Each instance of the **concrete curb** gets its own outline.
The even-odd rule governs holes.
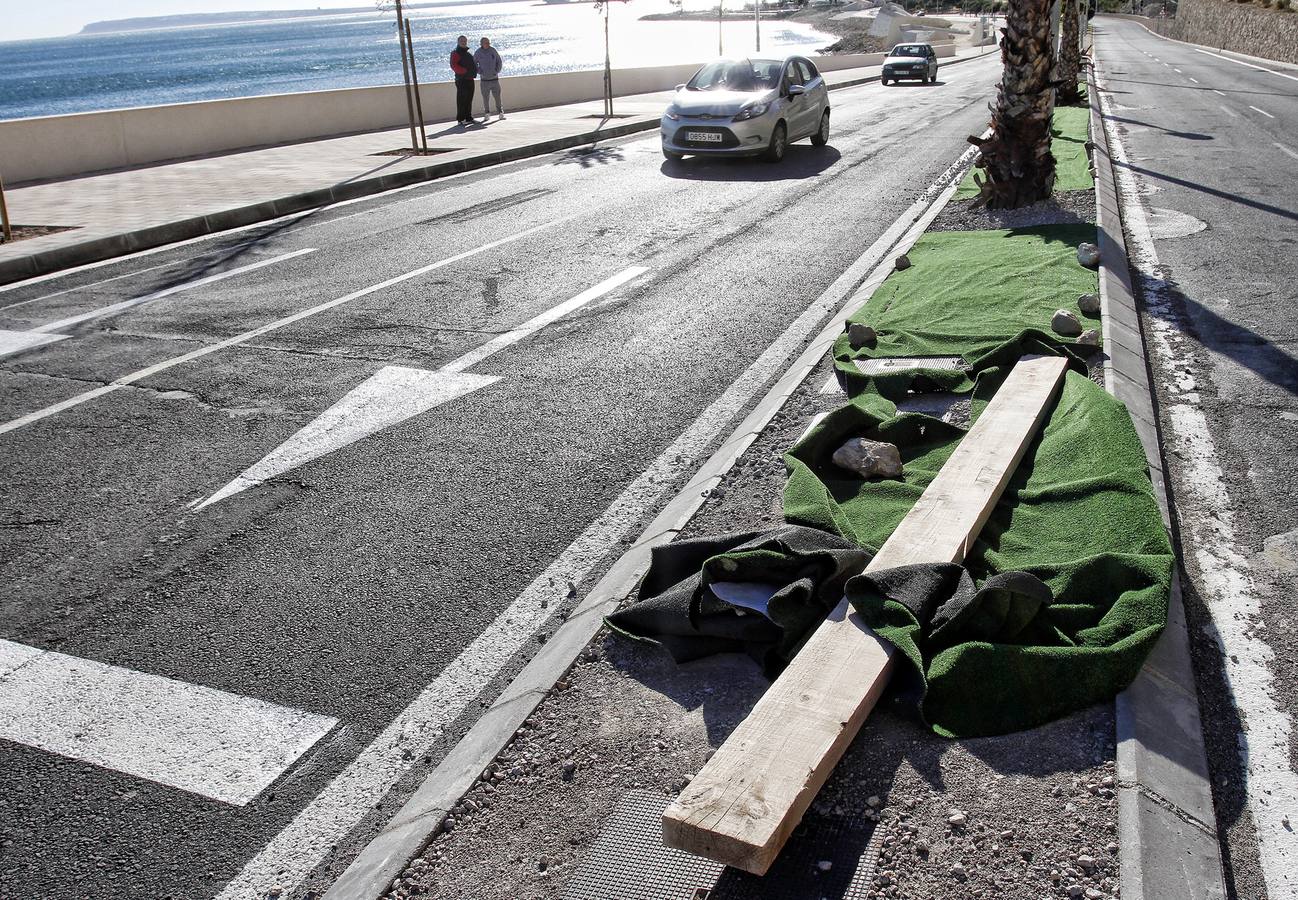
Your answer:
[[[1135,682],[1115,699],[1121,892],[1124,900],[1218,900],[1226,895],[1207,760],[1177,566],[1171,590],[1167,626]],[[1094,71],[1089,76],[1093,156],[1096,172],[1097,225],[1102,263],[1100,275],[1106,386],[1127,406],[1146,452],[1155,495],[1170,533],[1171,523],[1159,425],[1147,367],[1145,345],[1131,275],[1108,138],[1103,119]]]
[[[392,174],[358,180],[207,215],[183,219],[0,262],[0,285],[46,274],[257,223],[435,179],[647,131],[659,126],[658,116],[547,141],[528,144],[451,161],[438,162]],[[830,84],[831,91],[879,81],[880,74]],[[941,66],[955,65],[987,56],[983,54],[942,61]]]
[[[829,350],[842,330],[842,314],[863,304],[893,270],[896,258],[909,250],[954,194],[963,171],[960,162],[972,158],[972,147],[948,171],[951,181],[932,202],[921,196],[861,258],[877,257],[860,287],[830,316],[825,326],[685,486],[652,521],[461,740],[433,770],[406,803],[333,884],[321,900],[378,900],[404,868],[432,841],[444,819],[573,663],[602,626],[604,618],[634,591],[649,564],[651,550],[674,539],[729,470],[755,440]],[[898,238],[893,230],[909,218],[910,223]]]
[[[0,285],[73,267],[313,209],[417,183],[623,136],[657,127],[660,120],[655,117],[556,139],[489,152],[462,159],[434,163],[414,169],[345,183],[207,215],[189,218],[97,239],[66,247],[0,262]]]

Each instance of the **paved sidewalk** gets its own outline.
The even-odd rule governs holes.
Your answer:
[[[389,156],[382,153],[410,147],[409,128],[404,128],[224,154],[17,187],[5,191],[12,221],[25,226],[61,226],[69,229],[0,246],[0,284],[256,222],[455,173],[653,129],[672,94],[671,90],[616,98],[613,109],[619,118],[602,119],[602,100],[511,113],[465,129],[445,122],[428,125],[429,156]],[[824,74],[832,90],[878,79],[881,67],[871,66]],[[942,62],[948,65],[986,53],[974,47]]]

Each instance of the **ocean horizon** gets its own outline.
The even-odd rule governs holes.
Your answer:
[[[280,93],[399,84],[403,75],[393,12],[330,14],[324,9],[319,16],[214,24],[184,24],[158,29],[90,33],[0,43],[0,120]],[[489,37],[505,59],[504,75],[541,74],[603,67],[604,55],[603,17],[588,3],[545,3],[532,0],[496,2],[410,11],[420,82],[451,81],[447,59],[458,34],[467,34],[475,47],[480,36]],[[705,21],[640,21],[640,16],[672,9],[666,0],[638,0],[613,4],[609,21],[612,65],[622,68],[706,61],[718,55],[718,23]],[[804,23],[777,20],[762,22],[763,54],[809,53],[836,40]],[[726,54],[751,54],[755,46],[752,22],[725,21],[720,32]]]

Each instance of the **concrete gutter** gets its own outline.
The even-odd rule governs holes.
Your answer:
[[[1116,699],[1118,805],[1122,900],[1224,900],[1226,895],[1221,854],[1182,598],[1179,565],[1173,577],[1167,625],[1136,681]],[[1096,174],[1097,222],[1101,260],[1100,280],[1106,384],[1110,392],[1126,404],[1146,453],[1156,498],[1169,533],[1172,528],[1159,425],[1147,367],[1144,338],[1133,286],[1112,162],[1093,70],[1089,76],[1092,158]]]
[[[641,117],[628,122],[550,140],[493,151],[449,161],[431,162],[419,167],[286,196],[256,204],[129,231],[76,244],[0,261],[0,285],[9,283],[257,223],[435,179],[648,131],[659,127],[659,117]],[[835,91],[881,80],[879,74],[833,82],[828,89]],[[942,60],[943,67],[983,58],[986,53]]]

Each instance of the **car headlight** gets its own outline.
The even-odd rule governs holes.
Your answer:
[[[769,102],[761,102],[752,104],[743,108],[733,117],[733,121],[744,121],[759,117],[765,114],[769,107]]]
[[[668,107],[665,111],[665,116],[674,121],[679,120],[680,116],[678,108],[673,104]]]

